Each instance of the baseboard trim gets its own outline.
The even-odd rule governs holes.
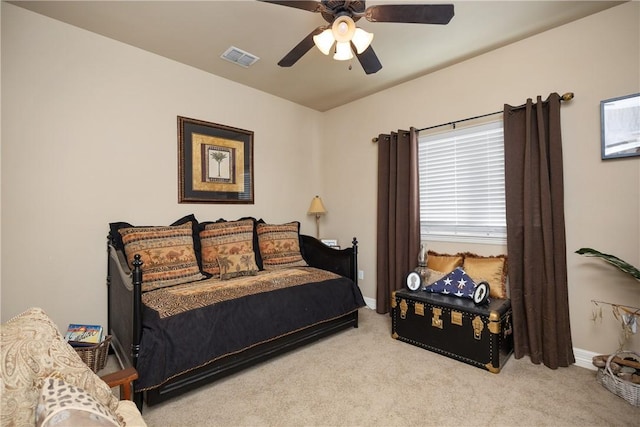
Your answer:
[[[374,310],[376,309],[376,299],[370,298],[363,296],[364,301],[367,307]]]
[[[593,357],[599,354],[586,350],[577,348],[573,348],[574,355],[575,359],[575,365],[579,367],[585,368],[591,370],[597,370],[597,367],[594,366],[592,362]],[[363,297],[367,307],[374,310],[376,309],[376,299],[373,298]]]
[[[575,359],[575,365],[581,367],[592,370],[597,370],[597,367],[594,366],[592,362],[593,357],[600,354],[589,351],[577,348],[573,348],[574,355]]]

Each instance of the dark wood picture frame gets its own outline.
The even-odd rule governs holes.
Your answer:
[[[601,115],[601,156],[603,160],[610,159],[627,157],[640,156],[640,93],[629,95],[609,99],[601,101],[600,105]]]
[[[178,116],[178,179],[179,203],[229,203],[254,204],[253,143],[254,132],[250,131],[190,118]]]

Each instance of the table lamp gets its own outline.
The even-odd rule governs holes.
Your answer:
[[[316,195],[312,200],[311,204],[308,211],[308,215],[312,215],[312,214],[316,216],[316,236],[318,239],[320,238],[319,227],[320,216],[325,214],[327,211],[320,197]]]

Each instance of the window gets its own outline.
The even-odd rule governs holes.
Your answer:
[[[477,242],[502,244],[506,242],[506,227],[504,173],[504,146],[502,120],[480,125],[419,137],[419,175],[421,236],[428,240]]]

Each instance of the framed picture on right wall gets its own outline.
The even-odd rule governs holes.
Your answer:
[[[640,156],[640,93],[614,98],[601,101],[600,105],[601,115],[601,147],[602,159],[608,159],[637,156]]]

